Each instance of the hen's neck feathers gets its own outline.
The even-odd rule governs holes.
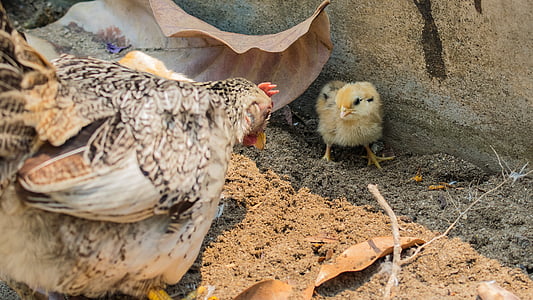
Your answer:
[[[123,118],[136,118],[138,114],[144,111],[153,111],[157,114],[165,114],[176,115],[180,114],[203,115],[207,114],[209,110],[220,110],[224,111],[231,126],[238,130],[238,138],[242,138],[243,121],[246,108],[252,100],[247,96],[254,87],[252,83],[244,79],[231,79],[219,81],[200,83],[179,82],[165,79],[148,73],[134,71],[118,64],[91,58],[79,58],[65,55],[53,62],[57,70],[57,74],[61,83],[60,95],[58,102],[62,109],[75,106],[76,113],[71,115],[71,121],[62,120],[63,128],[73,123],[87,125],[96,120],[120,113]],[[48,134],[42,133],[46,138],[51,139],[53,144],[59,144],[76,132],[67,131],[65,134],[52,132]],[[43,128],[45,132],[51,129]],[[42,124],[45,127],[51,126]]]

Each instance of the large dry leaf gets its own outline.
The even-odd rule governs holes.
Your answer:
[[[293,27],[275,34],[261,35],[246,35],[222,31],[188,14],[170,0],[98,0],[75,4],[64,17],[57,22],[66,26],[73,22],[87,30],[94,33],[119,35],[127,43],[136,48],[165,49],[149,53],[160,59],[171,69],[197,81],[216,80],[240,76],[255,82],[272,82],[277,84],[281,93],[273,97],[275,111],[295,99],[304,92],[318,75],[329,58],[333,47],[330,37],[330,29],[329,18],[323,9],[329,4],[329,0],[322,2],[311,17]]]
[[[521,300],[517,296],[512,293],[501,287],[494,281],[490,281],[488,282],[484,282],[480,283],[477,289],[478,295],[481,300]]]
[[[237,296],[234,300],[287,300],[291,296],[292,290],[292,286],[284,282],[277,280],[264,280],[253,285],[245,290]]]
[[[394,243],[392,235],[386,237],[377,237],[361,243],[352,246],[346,250],[337,258],[333,264],[326,264],[322,266],[316,279],[315,284],[317,287],[323,283],[345,272],[349,272],[360,271],[368,267],[378,259],[393,252]],[[401,237],[400,242],[402,249],[425,243],[423,240],[411,237]]]

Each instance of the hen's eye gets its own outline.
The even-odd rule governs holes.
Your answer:
[[[360,100],[361,102],[360,98],[356,98],[353,103],[355,105],[356,105],[360,104]]]
[[[366,101],[371,102],[375,99],[371,98],[370,98]]]

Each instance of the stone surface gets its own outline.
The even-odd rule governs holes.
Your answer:
[[[396,1],[362,0],[358,1],[334,0],[326,9],[330,17],[334,50],[332,56],[319,77],[306,93],[291,105],[293,109],[314,118],[314,98],[325,81],[336,79],[351,81],[366,80],[374,82],[384,99],[386,115],[386,128],[384,140],[398,150],[417,153],[445,152],[468,160],[486,169],[496,171],[500,168],[491,145],[513,168],[533,160],[533,61],[530,57],[533,49],[533,2],[526,0],[508,1],[500,0],[444,1]],[[207,1],[187,0],[176,2],[188,12],[224,30],[250,34],[261,34],[277,32],[292,26],[310,14],[321,1],[265,1],[261,0],[233,1]]]
[[[290,106],[293,110],[306,118],[315,118],[314,105],[316,95],[324,83],[333,79],[352,81],[364,80],[373,82],[381,93],[385,103],[386,122],[384,140],[398,152],[429,153],[443,152],[463,158],[488,170],[497,171],[501,169],[492,148],[514,169],[533,159],[533,62],[531,57],[533,46],[533,2],[528,0],[507,1],[503,0],[437,1],[425,0],[393,1],[369,0],[350,1],[346,0],[334,0],[326,9],[330,17],[334,50],[322,73],[304,94]],[[247,34],[263,34],[279,32],[297,24],[309,16],[321,1],[230,0],[226,1],[200,0],[174,1],[188,12],[223,30]]]

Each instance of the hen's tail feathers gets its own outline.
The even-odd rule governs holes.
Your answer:
[[[16,31],[8,19],[5,11],[0,2],[0,196],[10,183],[20,165],[39,145],[39,139],[34,126],[40,121],[41,112],[47,107],[53,105],[57,92],[58,84],[54,69],[50,63],[39,53],[29,46],[21,34]]]

